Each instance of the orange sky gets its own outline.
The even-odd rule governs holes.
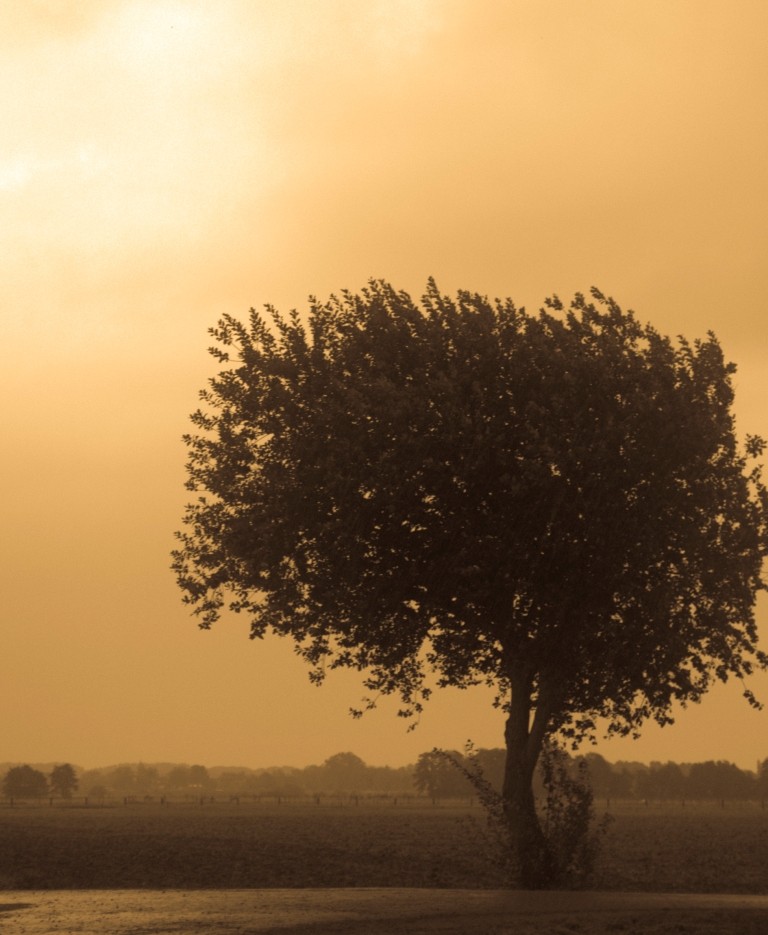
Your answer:
[[[412,734],[387,703],[358,723],[346,714],[362,695],[354,674],[337,675],[315,690],[287,643],[247,641],[247,620],[234,619],[202,634],[183,605],[167,566],[185,500],[182,435],[199,389],[214,371],[206,330],[224,311],[238,315],[261,303],[303,307],[308,295],[361,287],[371,275],[418,293],[432,274],[444,292],[466,287],[536,307],[553,291],[565,296],[595,284],[665,332],[696,337],[713,328],[738,368],[737,409],[740,430],[766,434],[768,159],[768,6],[761,0],[277,0],[30,0],[0,6],[0,279],[3,413],[0,698],[0,761],[66,761],[88,766],[160,760],[260,766],[317,762],[349,749],[370,763],[402,764],[434,746],[501,746],[503,725],[484,692],[446,692],[435,699]],[[747,768],[768,754],[768,712],[754,714],[731,685],[637,743],[612,741],[597,748],[610,759],[730,759]],[[768,676],[752,684],[768,702]]]

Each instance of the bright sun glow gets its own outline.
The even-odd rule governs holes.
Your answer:
[[[31,177],[33,170],[28,160],[21,158],[17,158],[0,165],[0,191],[14,191],[23,188]]]
[[[153,66],[160,62],[166,65],[171,64],[180,57],[185,58],[193,53],[206,37],[206,17],[199,7],[180,3],[142,3],[129,5],[123,8],[117,21],[115,38],[119,49],[118,55],[122,63],[140,67]]]

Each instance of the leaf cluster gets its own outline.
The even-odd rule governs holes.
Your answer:
[[[419,710],[429,694],[428,673],[441,685],[494,684],[503,703],[512,681],[531,685],[532,701],[546,699],[551,727],[580,738],[604,715],[615,731],[633,731],[648,717],[665,722],[673,701],[697,701],[715,679],[742,678],[767,659],[758,648],[753,609],[767,543],[768,496],[756,463],[764,444],[753,436],[738,445],[732,413],[734,366],[726,362],[714,334],[693,342],[663,336],[598,291],[575,296],[568,309],[554,296],[537,314],[466,291],[448,299],[431,280],[420,303],[384,282],[372,281],[358,294],[344,292],[323,304],[312,298],[307,316],[252,311],[246,325],[227,315],[212,332],[222,370],[205,390],[189,436],[188,487],[200,495],[188,508],[173,563],[180,586],[205,628],[227,607],[250,615],[253,638],[271,631],[291,638],[319,681],[328,667],[349,666],[365,671],[369,690],[402,695],[405,715]]]

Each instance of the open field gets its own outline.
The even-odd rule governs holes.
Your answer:
[[[164,889],[341,887],[412,887],[494,889],[505,883],[485,856],[482,841],[483,813],[480,808],[376,805],[362,804],[334,807],[305,804],[132,805],[107,808],[20,807],[0,809],[0,889]],[[616,805],[592,888],[599,890],[661,892],[768,893],[768,812],[755,805],[665,807],[634,805]]]

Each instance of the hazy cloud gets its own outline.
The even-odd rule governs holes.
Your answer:
[[[646,0],[642,3],[499,0],[177,0],[30,2],[0,7],[0,206],[0,334],[4,349],[4,489],[12,493],[2,568],[9,640],[0,667],[9,759],[94,759],[191,758],[253,763],[321,760],[338,749],[325,746],[324,729],[368,761],[401,760],[432,745],[493,744],[499,722],[481,699],[454,698],[417,737],[388,715],[358,727],[344,713],[358,699],[351,677],[312,693],[288,648],[248,644],[242,626],[200,636],[179,600],[166,564],[184,500],[181,435],[211,368],[206,330],[223,311],[238,314],[263,301],[289,306],[381,275],[418,294],[431,274],[444,290],[472,288],[535,307],[550,292],[570,293],[597,284],[666,332],[698,335],[713,327],[739,366],[737,406],[743,430],[768,432],[764,415],[768,217],[768,125],[764,118],[768,6],[760,0]],[[736,692],[702,714],[736,750],[750,750]],[[263,724],[262,752],[253,751],[251,712],[267,708],[279,690],[291,698],[279,731]],[[187,724],[190,692],[200,692],[201,720]],[[99,701],[83,697],[83,668],[87,663]],[[138,725],[123,720],[123,700],[130,695]],[[134,692],[140,681],[152,686],[151,706]],[[61,726],[61,697],[76,716]],[[141,720],[159,725],[148,740]],[[737,756],[723,745],[709,756]],[[220,706],[232,725],[223,735]]]

